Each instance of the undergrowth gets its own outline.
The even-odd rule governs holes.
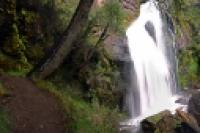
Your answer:
[[[51,82],[39,80],[35,80],[36,85],[40,88],[48,91],[51,93],[60,100],[61,104],[63,107],[65,111],[67,120],[66,127],[67,132],[80,133],[116,133],[118,129],[118,123],[123,116],[123,114],[119,113],[119,110],[117,109],[112,110],[105,106],[99,105],[98,101],[97,99],[93,99],[91,103],[84,101],[81,97],[77,96],[78,92],[77,93],[78,89],[77,90],[68,86],[64,86],[60,88]]]
[[[0,108],[0,132],[3,133],[11,133],[10,123],[9,118],[7,113],[4,109]]]

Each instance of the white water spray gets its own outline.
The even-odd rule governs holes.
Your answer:
[[[137,81],[137,86],[135,89],[132,85],[129,89],[127,97],[127,101],[130,113],[133,120],[133,124],[137,124],[144,118],[155,114],[167,109],[174,111],[179,105],[175,103],[176,97],[174,93],[177,85],[171,85],[176,82],[172,75],[176,73],[173,69],[171,60],[168,54],[167,54],[169,50],[166,46],[166,42],[163,29],[163,23],[160,11],[157,7],[157,4],[155,0],[151,0],[141,5],[140,14],[136,21],[131,24],[126,33],[127,35],[130,54],[133,62],[133,70],[135,74]]]

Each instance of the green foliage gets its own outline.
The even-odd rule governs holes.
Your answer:
[[[104,27],[108,24],[111,31],[120,33],[124,32],[125,28],[125,24],[124,22],[126,15],[124,9],[123,10],[122,6],[119,1],[113,0],[106,0],[104,5],[100,8],[98,8],[91,12],[91,18],[89,19],[93,19],[96,21],[94,22],[97,26],[99,25]]]
[[[175,19],[177,33],[183,32],[185,34],[190,38],[191,38],[193,34],[192,35],[193,30],[198,30],[199,28],[200,23],[199,14],[200,12],[199,8],[195,6],[196,5],[194,4],[198,2],[195,0],[175,0],[177,1],[173,1],[171,5],[170,12],[172,14],[174,21]],[[179,33],[178,35],[180,35]]]
[[[6,71],[13,71],[17,70],[18,71],[26,69],[30,69],[31,66],[28,61],[26,57],[24,52],[26,49],[26,48],[20,36],[17,25],[14,23],[13,22],[12,27],[9,36],[6,37],[4,43],[3,41],[3,46],[2,51],[4,52],[0,52],[0,67]]]
[[[51,20],[54,25],[55,29],[56,27],[56,32],[63,32],[67,27],[72,17],[75,12],[77,6],[79,2],[79,0],[66,0],[68,1],[64,0],[46,0],[48,1],[52,1],[49,3],[53,3],[51,4],[54,11],[54,13],[52,15],[55,17]]]
[[[47,90],[56,96],[61,102],[64,109],[66,113],[66,117],[68,122],[66,124],[67,128],[67,132],[82,133],[92,132],[93,133],[113,133],[117,132],[117,126],[120,118],[122,118],[122,114],[120,114],[118,110],[112,110],[104,106],[99,105],[98,101],[95,100],[91,103],[86,102],[80,97],[76,95],[74,91],[79,90],[81,89],[72,88],[66,84],[60,88],[56,86],[50,82],[47,82],[39,80],[35,80],[35,81],[39,88],[41,88]]]
[[[182,87],[187,87],[189,86],[194,88],[199,84],[200,78],[199,79],[200,69],[200,42],[199,37],[200,39],[200,31],[199,33],[200,25],[200,18],[199,16],[200,12],[199,7],[195,6],[196,0],[175,0],[177,1],[173,1],[172,6],[171,13],[176,23],[177,38],[179,38],[181,34],[182,35],[186,38],[187,42],[188,43],[186,47],[180,50],[178,54],[179,62],[179,80]]]
[[[22,9],[20,15],[22,16],[19,16],[24,18],[25,25],[26,24],[31,24],[35,22],[36,22],[37,18],[39,17],[37,13],[30,11],[24,10],[26,9]]]
[[[185,49],[180,52],[182,53],[179,53],[179,77],[181,85],[184,87],[188,86],[193,87],[197,84],[198,84],[200,80],[199,76],[200,72],[200,64],[199,66],[200,57],[199,59],[200,49],[195,47],[195,48],[190,47],[190,48]]]
[[[3,69],[3,70],[11,75],[21,75],[21,76],[26,74],[31,68],[32,67],[31,65],[26,63],[26,58],[24,59],[25,61],[23,61],[22,57],[21,59],[14,59],[0,52],[0,68]]]
[[[57,11],[59,15],[60,13],[59,18],[60,22],[62,22],[62,25],[66,25],[71,20],[71,16],[72,17],[79,2],[79,0],[68,0],[67,2],[63,1],[59,3],[58,1],[57,6],[58,4]]]
[[[10,121],[8,117],[8,115],[6,111],[4,109],[0,108],[0,129],[1,133],[11,133]]]
[[[68,59],[67,58],[66,65],[69,76],[71,72],[71,77],[76,77],[83,86],[85,92],[84,96],[91,101],[93,99],[97,99],[101,105],[108,106],[114,108],[118,106],[119,100],[122,96],[121,90],[119,88],[118,84],[119,78],[119,74],[117,66],[114,63],[107,52],[104,47],[104,41],[110,33],[118,34],[123,32],[125,28],[124,23],[125,13],[119,1],[111,0],[107,0],[102,6],[92,10],[89,20],[90,20],[84,36],[83,35],[83,40],[81,43],[81,47],[77,47],[72,51],[70,55],[74,55]]]
[[[18,23],[19,31],[21,35],[21,39],[24,44],[26,48],[24,51],[24,53],[27,58],[29,63],[35,64],[39,62],[44,56],[45,52],[44,53],[44,49],[49,47],[49,43],[52,43],[52,40],[54,40],[49,38],[53,38],[53,34],[52,36],[49,32],[48,34],[46,33],[50,31],[44,28],[46,27],[42,26],[47,21],[44,16],[43,16],[38,12],[32,11],[22,8],[20,12],[19,10],[18,17]]]
[[[67,69],[67,72],[61,72],[63,73],[67,73],[68,71],[68,76],[73,77],[75,78],[71,80],[78,80],[83,86],[84,95],[86,99],[97,99],[100,103],[101,104],[106,105],[113,108],[117,107],[120,99],[122,96],[121,90],[119,87],[119,72],[117,67],[114,63],[105,49],[103,45],[105,44],[101,43],[96,46],[95,47],[93,43],[91,45],[90,42],[93,42],[88,40],[86,44],[82,45],[81,49],[77,48],[73,51],[72,51],[71,55],[73,55],[66,63],[65,69]]]
[[[12,30],[10,36],[7,37],[5,42],[4,43],[3,50],[7,53],[11,55],[18,56],[20,58],[22,55],[23,57],[23,52],[25,49],[25,47],[21,39],[20,38],[20,37],[17,26],[18,25],[14,24],[12,26]]]

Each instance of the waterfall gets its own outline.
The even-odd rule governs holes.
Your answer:
[[[128,42],[129,50],[132,62],[132,67],[130,79],[132,82],[129,86],[127,93],[126,103],[128,104],[129,111],[134,124],[138,123],[144,118],[160,112],[167,109],[170,110],[175,110],[179,105],[175,103],[176,97],[176,91],[177,87],[176,82],[176,61],[175,59],[173,34],[168,27],[166,29],[162,15],[155,0],[150,0],[140,6],[140,14],[138,18],[130,25],[126,32]]]

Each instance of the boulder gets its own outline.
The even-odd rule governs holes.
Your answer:
[[[190,114],[186,112],[180,110],[176,110],[176,114],[174,115],[169,112],[171,111],[167,111],[167,110],[153,116],[147,118],[141,122],[141,126],[143,131],[143,133],[198,133],[200,132],[199,127],[195,118]]]
[[[180,126],[177,126],[175,130],[176,132],[177,133],[200,133],[195,130],[189,125],[187,124],[189,123],[182,122],[178,125]]]
[[[155,132],[156,128],[156,124],[154,124],[154,123],[149,121],[146,119],[144,120],[143,120],[141,124],[143,132],[147,133],[151,133]]]
[[[178,122],[179,124],[179,120],[175,118],[172,114],[168,114],[170,115],[166,115],[161,118],[157,123],[156,126],[156,131],[154,132],[159,133],[176,133],[175,131],[175,127],[176,129]]]
[[[157,123],[165,116],[171,115],[170,111],[166,110],[167,111],[160,112],[160,113],[153,116],[148,117],[141,122],[141,127],[144,133],[153,133],[155,132],[157,127]]]
[[[175,114],[176,118],[178,118],[181,122],[181,126],[177,128],[176,128],[178,133],[180,132],[181,133],[199,133],[200,131],[197,121],[191,114],[185,112],[180,110],[176,110],[176,116]]]
[[[192,96],[189,101],[188,108],[188,112],[192,114],[196,119],[199,125],[200,125],[200,92],[197,93],[192,95]]]

